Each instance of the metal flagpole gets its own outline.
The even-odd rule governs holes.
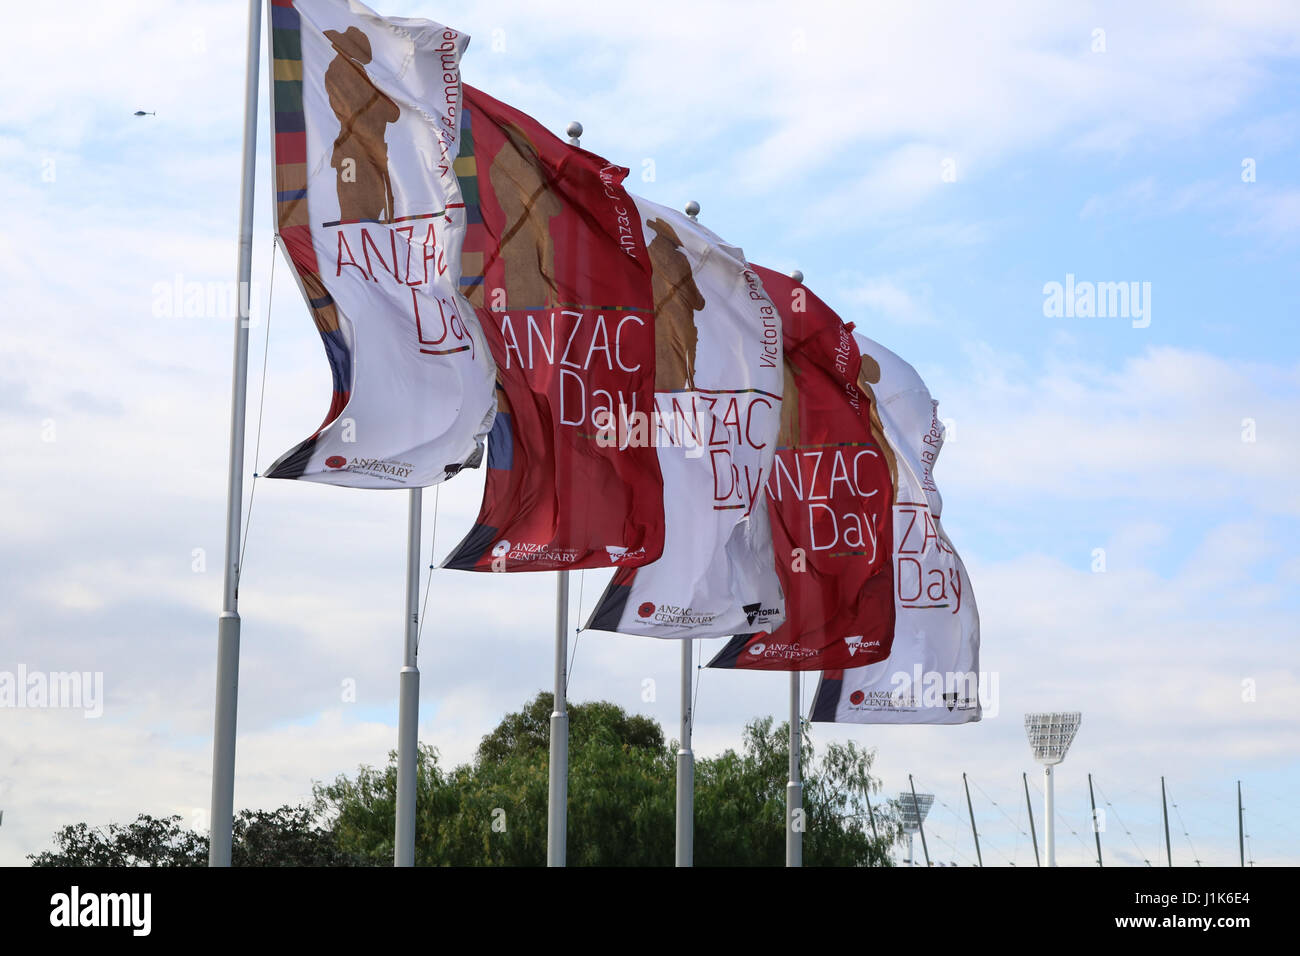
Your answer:
[[[553,710],[550,721],[550,742],[547,853],[547,865],[555,867],[566,866],[567,830],[568,722],[567,705],[567,661],[568,571],[559,571],[557,577],[555,657]]]
[[[1041,866],[1032,809],[1032,803],[1030,799],[1027,782],[1027,774],[1022,772],[1022,779],[1024,786],[1031,837],[1035,854],[1036,866]]]
[[[679,867],[693,867],[693,815],[694,759],[692,745],[692,692],[694,639],[686,639],[681,642],[680,722],[679,747],[676,757],[676,802],[675,865]],[[696,221],[700,208],[697,202],[691,201],[683,208],[690,221]]]
[[[965,789],[972,830],[977,856],[978,865],[982,868],[982,857],[975,820],[973,812],[973,806],[970,795],[968,782],[966,773],[963,773],[963,782]]]
[[[681,640],[681,689],[680,744],[677,752],[676,805],[676,867],[693,867],[693,803],[694,761],[691,741],[693,716],[692,711],[693,656],[695,640],[691,639]]]
[[[253,226],[261,0],[249,0],[245,87],[245,104],[237,272],[237,310],[234,348],[225,549],[223,605],[219,620],[212,777],[209,866],[229,866],[231,862],[240,627],[238,590],[248,359],[248,337]]]
[[[803,833],[801,765],[801,722],[800,681],[801,671],[790,671],[790,765],[787,789],[787,866],[802,866],[802,839]],[[802,271],[795,270],[790,277],[797,283],[803,283]],[[800,817],[796,830],[796,816]]]
[[[786,867],[802,867],[802,839],[803,831],[802,808],[802,790],[800,760],[801,754],[800,671],[790,671],[790,680],[789,767],[787,789],[787,820]]]
[[[399,675],[399,725],[394,866],[410,867],[415,865],[415,829],[417,796],[419,677],[417,662],[418,644],[418,601],[422,524],[422,488],[409,489],[404,661]]]
[[[918,824],[918,829],[920,833],[927,867],[931,866],[930,859],[928,853],[928,845],[925,837],[923,825],[923,819],[917,799],[913,779],[911,774],[909,774],[909,785],[913,800],[913,806],[917,814]]]
[[[868,811],[873,834],[873,839],[877,840],[879,839],[872,805],[870,799],[870,784],[868,783],[865,789],[865,794]]]
[[[1167,857],[1167,865],[1172,868],[1172,853],[1170,841],[1165,782],[1165,778],[1161,776],[1162,810],[1166,843]]]
[[[555,867],[566,866],[567,841],[568,714],[567,709],[567,648],[569,571],[557,571],[555,654],[553,704],[550,725],[547,849],[547,865]],[[567,131],[569,145],[579,146],[583,129],[580,122],[569,122]]]
[[[1242,793],[1240,779],[1237,783],[1238,807],[1239,850],[1240,858],[1240,866],[1245,868],[1244,845],[1244,813],[1242,801]]]
[[[1097,860],[1099,867],[1103,867],[1100,839],[1100,832],[1093,792],[1092,776],[1089,772],[1088,779],[1093,818],[1093,827],[1096,844],[1097,854]]]

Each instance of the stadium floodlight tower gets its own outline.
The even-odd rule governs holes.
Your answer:
[[[1025,715],[1025,727],[1034,759],[1044,765],[1045,781],[1045,827],[1047,866],[1055,867],[1054,814],[1054,785],[1053,766],[1062,762],[1081,722],[1081,712],[1051,712],[1047,713],[1033,713]]]
[[[920,829],[934,801],[934,794],[924,793],[914,794],[910,791],[900,791],[898,799],[902,828],[908,839],[908,866],[914,866],[913,842],[914,836]]]

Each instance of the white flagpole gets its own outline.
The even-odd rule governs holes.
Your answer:
[[[209,866],[230,866],[233,834],[233,803],[240,631],[238,592],[248,359],[248,337],[253,226],[261,0],[249,0],[245,87],[245,105],[237,270],[237,311],[234,348],[225,552],[223,604],[219,620],[211,801]]]
[[[803,821],[796,827],[796,816],[802,818],[801,745],[801,730],[800,671],[790,671],[789,763],[789,774],[787,786],[787,815],[786,866],[793,867],[802,867],[802,849]],[[791,278],[800,285],[804,278],[802,271],[796,270],[791,273]]]
[[[677,753],[676,804],[676,867],[693,867],[693,814],[694,759],[691,740],[692,734],[692,682],[694,639],[685,639],[681,642],[681,707],[679,749]]]
[[[692,680],[694,639],[681,640],[681,670],[679,748],[676,763],[676,841],[675,864],[679,867],[693,867],[694,805],[693,797],[694,777],[694,758],[692,746]],[[696,221],[700,210],[698,202],[691,200],[683,208],[690,221]]]
[[[789,761],[789,776],[787,786],[786,867],[802,867],[802,819],[796,824],[796,817],[802,817],[802,790],[800,765],[801,745],[800,687],[800,671],[790,671]]]
[[[568,735],[567,691],[568,571],[559,571],[557,575],[555,659],[553,709],[550,721],[550,747],[547,845],[547,865],[554,867],[566,866],[567,828]]]
[[[409,490],[406,598],[406,616],[404,662],[399,675],[399,726],[394,865],[400,867],[413,867],[415,863],[415,839],[419,702],[419,673],[417,664],[418,638],[418,598],[420,567],[422,523],[422,487]]]
[[[554,867],[566,866],[567,843],[568,724],[567,703],[567,645],[569,572],[560,570],[557,575],[555,656],[553,706],[550,722],[550,732],[547,849],[547,865]],[[569,123],[567,130],[570,145],[579,146],[583,127],[577,121]]]

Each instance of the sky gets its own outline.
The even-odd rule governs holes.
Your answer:
[[[937,398],[950,435],[936,470],[948,533],[967,564],[981,614],[981,666],[993,695],[982,722],[956,727],[812,726],[813,748],[848,739],[875,749],[883,799],[909,787],[937,794],[926,832],[936,862],[974,862],[962,776],[969,780],[986,865],[1033,865],[1023,773],[1042,840],[1041,774],[1023,736],[1026,711],[1081,710],[1084,720],[1057,780],[1059,863],[1095,866],[1087,774],[1105,818],[1101,849],[1107,866],[1164,863],[1160,778],[1168,786],[1173,864],[1237,864],[1237,780],[1244,794],[1248,858],[1257,865],[1300,864],[1297,611],[1300,607],[1300,351],[1296,329],[1300,232],[1300,8],[1288,3],[869,4],[660,2],[652,5],[375,0],[382,14],[428,17],[471,34],[463,77],[557,131],[580,119],[585,147],[629,167],[631,190],[672,207],[698,200],[702,222],[769,268],[803,270],[808,286],[860,330],[914,364]],[[102,711],[0,708],[0,864],[22,864],[64,824],[125,822],[146,811],[207,828],[229,423],[232,325],[225,301],[235,270],[247,9],[241,2],[74,2],[14,9],[0,92],[0,275],[7,301],[0,367],[0,671],[102,673]],[[383,762],[394,745],[403,634],[406,495],[267,480],[256,482],[239,599],[243,623],[235,806],[264,809],[308,799],[313,783]],[[469,759],[483,734],[551,683],[554,577],[436,572],[430,581],[421,642],[421,735],[449,765]],[[304,303],[273,248],[264,62],[259,119],[248,476],[315,429],[329,401],[329,369]],[[571,700],[609,699],[676,732],[679,645],[651,639],[582,633],[572,646]],[[785,675],[703,670],[699,682],[694,744],[706,756],[739,745],[746,720],[788,713]],[[441,560],[474,520],[483,476],[472,472],[424,494],[426,552]],[[1138,283],[1144,314],[1079,317],[1051,309],[1051,283]],[[573,576],[571,621],[586,615],[606,580],[597,573]],[[211,294],[198,306],[174,298],[190,282]]]

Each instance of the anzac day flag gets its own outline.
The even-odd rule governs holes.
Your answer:
[[[636,199],[652,269],[655,375],[653,402],[634,407],[622,405],[602,425],[602,442],[620,447],[652,447],[662,470],[666,531],[662,558],[641,568],[620,567],[593,612],[587,628],[667,638],[712,637],[777,626],[784,617],[784,604],[774,562],[765,488],[771,474],[781,422],[781,322],[757,272],[748,266],[741,251],[675,210]]]
[[[427,20],[382,18],[360,3],[341,0],[271,0],[273,146],[278,234],[322,338],[333,379],[333,395],[323,423],[311,436],[280,457],[266,472],[268,477],[298,479],[365,488],[410,488],[436,483],[477,462],[494,414],[493,362],[473,311],[458,291],[466,214],[453,162],[459,151],[460,59],[469,37]]]
[[[654,406],[655,336],[650,266],[640,215],[622,183],[628,171],[558,139],[530,117],[467,85],[460,154],[456,161],[470,224],[463,257],[462,292],[473,303],[496,362],[499,411],[488,442],[487,475],[482,507],[473,528],[444,562],[444,567],[482,571],[536,571],[639,566],[660,556],[664,540],[663,478],[653,446],[598,442],[599,421],[622,410],[641,412]]]
[[[979,618],[968,574],[940,522],[943,505],[934,477],[934,468],[944,440],[944,427],[937,415],[937,403],[912,367],[873,340],[858,336],[857,341],[863,358],[858,382],[877,409],[891,456],[890,469],[894,486],[892,543],[895,620],[893,644],[887,659],[849,669],[825,670],[812,709],[812,720],[830,722],[912,724],[952,724],[979,721]]]
[[[711,661],[709,666],[769,670],[816,670],[857,667],[885,659],[893,643],[895,623],[892,518],[894,455],[884,435],[873,397],[858,384],[863,361],[851,331],[829,307],[804,286],[787,276],[753,265],[781,315],[783,327],[784,380],[781,428],[775,463],[766,488],[772,523],[777,569],[786,601],[786,621],[775,629],[739,634]]]

